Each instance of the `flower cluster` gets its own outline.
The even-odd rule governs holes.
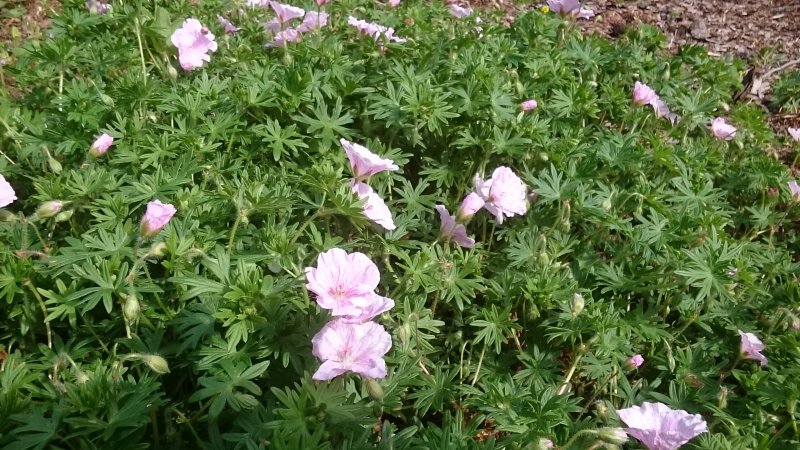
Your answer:
[[[312,11],[307,12],[301,8],[269,0],[268,5],[272,8],[276,15],[276,17],[264,24],[265,29],[273,35],[274,39],[270,46],[285,46],[290,42],[299,42],[303,34],[309,32],[323,28],[327,25],[328,17],[328,13]],[[290,26],[291,22],[302,17],[303,21],[296,27]]]
[[[183,26],[175,31],[171,36],[171,41],[178,50],[179,58],[179,62],[182,68],[187,71],[202,67],[205,62],[210,62],[210,57],[209,52],[214,52],[218,49],[215,37],[210,30],[202,25],[198,19],[190,18],[184,21]]]
[[[313,354],[322,361],[320,368],[312,375],[314,380],[329,380],[348,372],[354,372],[370,378],[382,378],[386,376],[386,365],[383,357],[392,346],[391,337],[382,326],[372,321],[374,317],[394,307],[394,300],[379,295],[375,292],[380,280],[380,274],[376,265],[363,253],[349,253],[337,247],[318,255],[317,267],[306,267],[307,289],[315,294],[319,306],[330,311],[334,319],[324,326],[312,339]]]
[[[365,147],[342,138],[340,142],[349,160],[353,176],[350,185],[351,189],[361,200],[365,200],[363,212],[366,217],[390,231],[396,228],[390,211],[383,200],[367,183],[372,176],[380,172],[400,170],[391,160],[382,158],[375,154]]]
[[[352,16],[348,16],[348,24],[356,28],[361,34],[372,37],[382,50],[385,50],[384,41],[389,42],[406,43],[406,39],[395,36],[393,28],[358,19]]]

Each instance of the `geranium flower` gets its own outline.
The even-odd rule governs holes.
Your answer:
[[[312,352],[322,363],[318,370],[313,374],[312,379],[317,380],[329,380],[348,372],[354,372],[370,378],[376,379],[385,378],[387,371],[383,356],[391,349],[392,343],[391,336],[385,331],[384,327],[374,322],[358,323],[350,323],[340,320],[333,320],[324,326],[312,339]]]
[[[640,82],[636,81],[634,86],[633,93],[633,103],[639,106],[643,106],[648,104],[652,104],[655,100],[659,98],[655,91],[647,85]]]
[[[277,18],[281,23],[285,23],[293,19],[303,17],[305,14],[305,10],[301,8],[273,1],[269,1],[269,5],[273,10],[276,14]]]
[[[303,22],[297,27],[297,31],[303,33],[312,31],[317,30],[326,26],[328,19],[329,15],[324,12],[309,11],[305,16]]]
[[[101,1],[95,0],[89,0],[85,2],[86,9],[92,14],[103,15],[111,11],[112,7],[110,4]]]
[[[538,105],[537,101],[533,99],[529,99],[521,103],[520,108],[524,111],[530,111],[536,109]]]
[[[505,217],[525,214],[527,210],[527,197],[526,186],[516,174],[509,168],[502,166],[494,170],[491,178],[484,181],[477,174],[475,178],[476,192],[485,202],[485,209],[495,216],[498,224],[502,224]]]
[[[451,15],[457,18],[462,19],[470,16],[473,12],[472,8],[466,7],[462,7],[454,4],[450,4],[448,8]]]
[[[395,306],[395,302],[392,299],[373,293],[372,297],[368,305],[362,308],[359,314],[342,315],[339,319],[349,323],[363,323],[371,320],[375,317],[391,309]]]
[[[792,138],[796,141],[800,141],[800,128],[788,128],[788,131]]]
[[[351,184],[352,191],[362,200],[366,200],[363,210],[364,215],[372,221],[380,225],[387,230],[391,231],[396,228],[390,211],[381,197],[376,194],[369,185],[354,180]]]
[[[171,42],[177,47],[179,55],[179,61],[183,69],[187,71],[202,67],[204,62],[210,62],[210,57],[207,52],[215,52],[217,48],[214,35],[197,20],[198,19],[190,18],[184,21],[183,26],[175,31],[171,37]]]
[[[457,222],[462,223],[467,221],[482,208],[485,206],[485,202],[481,196],[474,192],[467,195],[462,202],[457,212],[456,219]]]
[[[359,30],[362,34],[370,36],[377,42],[379,41],[382,34],[388,41],[392,42],[403,43],[407,41],[405,38],[394,36],[394,29],[385,27],[385,26],[358,19],[352,16],[348,16],[348,24]]]
[[[114,140],[113,137],[105,133],[104,133],[96,139],[90,148],[89,152],[90,156],[94,157],[98,157],[104,155],[108,150],[113,143]]]
[[[335,316],[361,316],[368,310],[375,307],[376,301],[374,292],[380,280],[380,274],[378,268],[365,254],[357,252],[350,253],[338,248],[334,248],[318,255],[317,267],[307,267],[305,271],[307,282],[306,288],[316,295],[316,300],[321,308],[331,310],[331,314]]]
[[[475,240],[469,237],[463,224],[457,224],[454,216],[451,216],[444,205],[436,205],[435,208],[438,212],[440,217],[441,223],[440,234],[446,239],[451,240],[461,246],[467,248],[472,248],[475,244]]]
[[[274,37],[274,40],[271,45],[277,47],[279,46],[284,47],[290,42],[299,42],[301,38],[301,33],[297,30],[293,28],[288,28],[278,32]]]
[[[715,137],[719,139],[726,140],[731,140],[735,137],[737,129],[733,126],[726,123],[725,118],[719,117],[713,120],[711,124],[712,132]]]
[[[232,34],[237,32],[241,30],[241,28],[236,26],[226,18],[220,15],[217,16],[219,24],[224,27],[224,32],[228,34]]]
[[[747,333],[737,330],[741,338],[741,345],[740,350],[742,355],[749,359],[759,361],[761,366],[767,365],[768,361],[766,357],[761,353],[765,347],[762,341],[752,333]]]
[[[389,6],[394,8],[395,7],[399,6],[399,5],[401,2],[401,0],[389,0],[388,5],[389,3]]]
[[[636,355],[630,357],[627,361],[628,366],[632,368],[637,368],[641,366],[644,362],[644,358],[640,354],[636,354]]]
[[[342,138],[340,142],[350,162],[352,172],[355,179],[359,181],[365,180],[378,173],[385,171],[396,171],[400,168],[391,160],[380,157],[365,147],[348,141]]]
[[[790,193],[792,197],[795,202],[800,202],[800,184],[799,186],[796,180],[793,180],[787,183],[790,190]]]
[[[7,206],[17,200],[14,189],[6,180],[1,174],[0,177],[0,208]]]
[[[144,237],[150,238],[154,236],[167,225],[176,212],[176,208],[171,204],[165,204],[157,200],[148,203],[146,210],[140,225],[140,234]]]
[[[561,15],[571,15],[576,16],[582,19],[589,19],[595,15],[593,11],[581,7],[581,0],[548,0],[547,3],[549,7],[552,11]]]
[[[707,422],[698,414],[693,415],[681,410],[673,410],[661,403],[644,402],[641,406],[636,406],[618,411],[619,418],[629,427],[624,431],[640,441],[650,450],[676,450],[694,437],[707,431]]]

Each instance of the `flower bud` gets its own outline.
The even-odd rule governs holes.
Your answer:
[[[585,302],[583,296],[577,292],[570,303],[570,308],[573,318],[578,316],[583,310],[585,306]]]
[[[462,223],[469,220],[485,205],[485,201],[477,193],[473,192],[465,197],[458,210],[456,217],[456,222]]]
[[[546,438],[543,438],[539,439],[538,444],[536,448],[538,450],[544,450],[553,449],[554,447],[552,440]]]
[[[52,217],[56,215],[62,210],[63,206],[63,202],[55,200],[45,202],[39,206],[34,215],[40,220]]]
[[[54,220],[58,223],[67,221],[68,220],[73,216],[74,212],[74,210],[66,210],[60,212],[56,215]]]
[[[384,392],[380,384],[377,380],[370,378],[365,379],[367,390],[371,398],[378,402],[382,402],[384,396]]]
[[[178,76],[178,73],[175,67],[171,65],[169,65],[167,70],[168,72],[169,77],[174,80],[177,80]]]
[[[140,305],[135,295],[128,295],[123,306],[123,313],[126,319],[130,322],[134,322],[138,321],[139,316],[140,312]]]
[[[105,105],[113,108],[115,104],[114,100],[109,96],[106,94],[102,93],[101,92],[99,96],[101,100]]]
[[[97,158],[105,154],[114,142],[114,138],[106,133],[104,133],[96,139],[92,145],[89,151],[89,156],[93,158]]]
[[[162,375],[170,372],[167,361],[163,357],[156,355],[145,354],[140,356],[142,360],[151,370],[157,374]]]
[[[167,253],[167,246],[165,242],[160,242],[152,245],[148,253],[149,255],[159,257],[165,256]]]
[[[606,427],[608,428],[603,428],[598,431],[598,437],[605,442],[611,444],[615,445],[619,445],[623,444],[628,441],[628,437],[626,432],[622,428],[614,427]]]
[[[631,356],[627,361],[627,366],[632,369],[640,367],[644,362],[644,358],[639,354],[638,354]]]
[[[48,164],[50,168],[51,171],[56,174],[60,174],[60,173],[63,169],[63,168],[60,162],[53,157],[48,153],[47,155],[48,157]]]
[[[4,209],[0,209],[0,222],[11,222],[19,219],[18,218],[14,213],[13,213]]]

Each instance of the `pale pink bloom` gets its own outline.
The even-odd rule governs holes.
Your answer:
[[[308,267],[304,269],[308,282],[306,286],[308,290],[316,294],[316,300],[320,307],[331,310],[331,314],[335,316],[360,316],[367,310],[373,308],[376,301],[374,292],[380,280],[380,274],[378,268],[365,254],[357,252],[350,253],[338,248],[334,248],[318,255],[317,267]]]
[[[350,323],[340,320],[333,320],[324,326],[312,339],[312,352],[322,363],[318,370],[313,374],[312,379],[317,380],[329,380],[348,372],[354,372],[370,378],[377,379],[384,378],[387,373],[386,366],[383,356],[391,349],[392,343],[391,336],[385,331],[384,327],[374,322],[358,323]]]
[[[581,7],[581,0],[548,0],[547,2],[550,9],[551,10],[562,15],[572,15],[584,19],[589,19],[595,15],[593,11]]]
[[[364,215],[369,219],[386,229],[390,231],[396,228],[392,218],[391,212],[388,207],[380,196],[374,192],[370,186],[364,183],[353,180],[351,184],[352,190],[362,200],[366,200],[363,211]]]
[[[472,8],[468,7],[463,7],[453,4],[449,5],[449,13],[453,16],[457,18],[462,19],[470,16],[473,12]]]
[[[640,354],[636,354],[627,360],[627,364],[632,368],[637,368],[641,366],[644,362],[644,358]]]
[[[318,13],[315,11],[309,11],[305,16],[303,22],[297,27],[297,31],[303,33],[312,31],[320,29],[326,26],[328,19],[329,15],[324,12]]]
[[[220,15],[217,16],[219,24],[224,27],[224,32],[228,34],[232,34],[237,32],[241,30],[241,28],[236,26],[226,18]]]
[[[345,322],[352,323],[363,323],[369,321],[375,317],[391,309],[395,306],[395,302],[392,299],[373,293],[372,298],[368,305],[362,308],[360,313],[341,316],[339,319]]]
[[[474,192],[472,192],[465,197],[458,210],[456,220],[461,223],[467,221],[482,208],[485,206],[485,202],[481,196]]]
[[[796,180],[791,180],[788,184],[793,201],[800,202],[800,184],[799,186]]]
[[[707,432],[707,423],[700,415],[692,414],[682,410],[673,410],[662,403],[655,403],[645,402],[641,405],[617,411],[620,418],[628,427],[625,431],[640,441],[650,450],[676,450],[698,435]]]
[[[278,19],[281,23],[285,23],[293,19],[303,17],[305,14],[305,10],[301,8],[273,1],[268,2],[270,6],[274,11]]]
[[[749,359],[759,361],[761,366],[765,366],[768,362],[767,358],[761,353],[765,347],[762,341],[752,333],[745,333],[738,329],[741,339],[741,346],[740,350],[743,356]]]
[[[796,141],[800,141],[800,128],[788,128],[788,131],[792,138]]]
[[[183,26],[175,31],[171,37],[171,42],[177,47],[179,55],[179,61],[183,69],[189,71],[202,66],[204,62],[210,62],[210,57],[207,52],[215,52],[217,48],[214,35],[197,20],[198,19],[190,18],[184,21]]]
[[[316,4],[319,6],[323,6],[331,2],[331,0],[316,0]]]
[[[510,169],[504,166],[495,169],[490,179],[484,181],[477,174],[475,178],[476,192],[485,202],[485,209],[495,216],[498,224],[502,224],[505,217],[509,217],[526,214],[527,208],[527,197],[526,186],[518,176]]]
[[[525,101],[520,105],[522,111],[530,111],[536,109],[538,105],[537,101],[533,99],[530,99]]]
[[[731,125],[726,123],[725,118],[719,117],[713,120],[711,124],[712,132],[715,137],[719,139],[726,140],[732,140],[735,136],[737,131],[735,127]]]
[[[538,450],[546,450],[554,448],[554,445],[551,439],[543,438],[539,440]]]
[[[6,180],[1,174],[0,177],[0,208],[4,207],[14,202],[17,198],[15,192],[13,188]]]
[[[656,97],[654,101],[650,103],[658,117],[666,117],[670,122],[674,124],[678,120],[679,116],[669,110],[669,108],[665,102],[658,97]]]
[[[279,32],[274,36],[274,40],[272,46],[280,47],[284,47],[290,42],[299,42],[301,39],[301,33],[297,30],[293,28],[288,28]]]
[[[92,157],[98,157],[104,155],[112,145],[114,140],[113,137],[105,133],[104,133],[96,139],[92,145],[89,152]]]
[[[796,330],[799,329],[800,329],[800,320],[796,319],[793,319],[791,325],[792,328]]]
[[[112,7],[110,4],[101,1],[95,0],[89,0],[85,2],[86,9],[92,14],[96,14],[103,15],[111,11]]]
[[[633,93],[633,103],[639,106],[643,106],[648,104],[652,104],[658,97],[654,90],[647,85],[640,82],[636,81],[634,86]]]
[[[348,16],[348,24],[354,27],[363,34],[372,37],[377,43],[383,34],[387,41],[401,43],[408,41],[404,38],[394,36],[394,29],[385,27],[385,26],[358,19],[352,16]]]
[[[399,6],[401,2],[401,0],[389,0],[388,5],[389,3],[389,6],[394,8],[395,7]]]
[[[270,0],[247,0],[247,2],[246,2],[248,6],[258,6],[265,7],[269,6]]]
[[[475,244],[475,240],[469,237],[463,224],[457,224],[454,216],[451,216],[444,205],[436,205],[435,208],[438,212],[441,220],[441,229],[440,227],[441,236],[456,243],[461,246],[467,248],[472,248]]]
[[[148,203],[144,216],[140,225],[140,234],[145,237],[150,238],[154,236],[167,225],[176,212],[176,208],[170,204],[165,204],[157,200]]]
[[[367,179],[376,174],[385,171],[396,171],[400,168],[391,160],[380,157],[365,147],[355,143],[350,142],[342,138],[340,142],[350,162],[352,172],[355,179],[361,181]]]
[[[281,31],[282,27],[282,26],[281,22],[276,18],[272,18],[269,22],[263,24],[265,30],[269,32],[273,35],[274,35]]]

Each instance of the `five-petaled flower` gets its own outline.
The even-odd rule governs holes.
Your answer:
[[[105,133],[104,133],[96,139],[92,145],[89,152],[90,156],[94,157],[98,157],[104,155],[108,150],[114,141],[113,137]]]
[[[312,352],[322,363],[318,370],[311,376],[315,380],[330,380],[348,372],[354,372],[369,378],[377,379],[384,378],[387,373],[386,364],[382,357],[391,349],[392,343],[391,337],[385,330],[383,326],[374,322],[356,323],[350,323],[343,320],[333,320],[325,325],[312,339]]]
[[[176,212],[176,208],[171,204],[165,204],[157,200],[148,203],[145,213],[140,224],[140,235],[146,238],[152,238],[168,224]]]
[[[650,450],[676,450],[683,445],[698,435],[707,432],[707,422],[699,415],[694,415],[682,410],[674,410],[662,403],[655,403],[645,402],[640,406],[636,406],[617,411],[620,418],[628,427],[625,431],[640,441]]]
[[[712,132],[715,137],[719,139],[726,140],[731,140],[735,137],[737,129],[733,126],[727,123],[724,118],[719,117],[712,120],[711,126]]]
[[[13,188],[6,180],[1,174],[0,177],[0,208],[7,206],[12,203],[17,199],[15,192]]]
[[[741,338],[741,342],[740,351],[743,356],[750,359],[758,361],[762,367],[768,363],[767,359],[761,352],[764,350],[765,346],[761,340],[752,333],[746,333],[740,330],[737,330]]]
[[[366,310],[372,310],[380,300],[374,298],[374,291],[377,287],[380,280],[380,274],[378,268],[365,254],[357,252],[350,253],[338,248],[334,248],[318,255],[317,267],[309,267],[305,269],[308,290],[316,294],[316,300],[320,307],[331,310],[332,316],[362,316]]]
[[[490,179],[486,180],[481,179],[479,175],[475,176],[476,193],[485,201],[485,209],[495,216],[498,224],[502,224],[505,218],[517,215],[523,215],[527,210],[527,197],[526,186],[518,176],[508,167],[502,166],[495,169]]]
[[[189,71],[203,66],[204,62],[210,62],[209,52],[216,52],[217,46],[214,35],[196,19],[190,18],[184,21],[183,26],[175,31],[171,36],[171,42],[178,48],[180,66],[185,70]]]
[[[435,208],[439,214],[441,221],[440,233],[443,238],[450,240],[465,248],[473,248],[476,241],[468,236],[464,225],[456,222],[456,218],[449,213],[444,205],[436,205]]]
[[[375,154],[365,147],[355,143],[350,142],[342,138],[340,142],[349,160],[353,176],[358,181],[364,181],[376,174],[385,171],[396,171],[400,168],[391,160],[382,158]]]
[[[637,354],[632,356],[627,360],[627,365],[632,368],[637,368],[641,366],[644,362],[644,359],[641,354]]]

